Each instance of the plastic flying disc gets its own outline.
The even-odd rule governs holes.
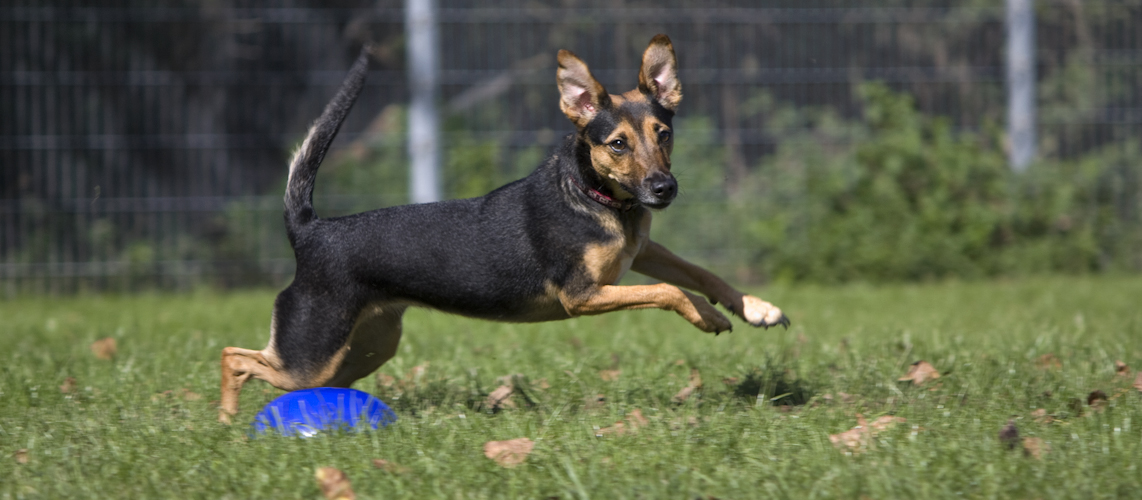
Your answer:
[[[390,424],[397,418],[394,412],[380,400],[369,394],[359,390],[343,388],[315,388],[286,393],[270,402],[256,415],[253,425],[257,434],[274,431],[287,436],[311,437],[323,431],[338,430],[362,430],[366,424],[372,429]]]

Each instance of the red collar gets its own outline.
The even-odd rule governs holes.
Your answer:
[[[599,191],[592,188],[587,188],[582,185],[573,177],[569,177],[573,184],[593,200],[603,205],[622,211],[628,211],[639,204],[635,199],[623,201],[617,200]]]

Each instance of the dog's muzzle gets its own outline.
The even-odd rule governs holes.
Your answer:
[[[655,209],[659,209],[666,208],[673,200],[676,196],[678,191],[678,185],[676,179],[671,175],[667,173],[655,173],[645,179],[642,184],[638,197],[640,202],[645,206]]]

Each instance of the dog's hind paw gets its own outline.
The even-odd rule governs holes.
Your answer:
[[[790,321],[779,308],[754,296],[746,295],[742,297],[743,305],[742,317],[753,326],[766,328],[779,325],[786,327],[790,326]]]

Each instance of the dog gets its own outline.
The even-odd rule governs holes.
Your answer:
[[[401,317],[408,307],[426,307],[469,317],[508,322],[542,322],[630,309],[656,308],[675,312],[703,332],[718,333],[732,329],[732,323],[712,305],[719,303],[754,327],[789,326],[787,317],[774,305],[736,290],[707,270],[683,260],[649,238],[653,212],[668,207],[679,191],[669,163],[674,141],[672,118],[683,97],[674,49],[667,35],[656,35],[643,53],[637,88],[619,95],[608,94],[583,61],[567,50],[558,51],[557,84],[561,109],[576,128],[532,174],[477,198],[391,207],[342,217],[318,219],[311,201],[317,169],[362,87],[369,61],[366,47],[292,159],[285,196],[285,224],[297,261],[295,279],[274,301],[268,347],[259,351],[226,346],[221,353],[221,420],[225,422],[238,412],[240,389],[251,376],[287,391],[323,386],[348,387],[395,356],[402,333]],[[615,285],[630,270],[666,283],[632,286]]]

